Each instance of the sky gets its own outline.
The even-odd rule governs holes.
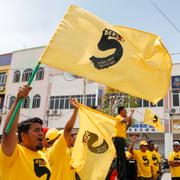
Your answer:
[[[87,10],[111,24],[116,25],[124,26],[141,30],[155,34],[160,36],[166,48],[172,56],[173,63],[180,63],[180,0],[0,0],[0,54],[8,53],[16,50],[47,45],[53,34],[68,8],[72,4],[76,5]],[[153,1],[167,17],[165,18],[157,9],[152,2]],[[171,22],[170,24],[167,19],[168,18]]]

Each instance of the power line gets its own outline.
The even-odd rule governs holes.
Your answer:
[[[180,35],[180,31],[177,27],[168,17],[157,5],[152,1],[154,0],[150,0],[150,1],[154,6],[163,16],[174,28]]]
[[[172,56],[179,55],[180,55],[180,52],[176,53],[171,53]]]

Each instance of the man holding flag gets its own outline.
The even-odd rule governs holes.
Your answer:
[[[127,115],[127,111],[124,106],[120,106],[119,108],[118,106],[118,115],[116,118],[115,132],[115,136],[113,139],[116,150],[117,160],[117,168],[118,176],[119,180],[124,180],[124,179],[126,176],[126,157],[125,150],[127,133],[126,132],[129,126],[131,125],[132,121],[132,116],[134,112],[134,110],[132,110],[130,115],[128,117]]]

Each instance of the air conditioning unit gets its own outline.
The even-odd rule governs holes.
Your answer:
[[[50,110],[47,110],[46,113],[48,115],[50,115]]]
[[[62,111],[60,109],[57,109],[53,110],[53,111],[52,115],[59,116],[63,115],[62,114]]]
[[[175,115],[180,114],[180,108],[176,108],[174,107],[170,109],[169,112],[170,115]]]

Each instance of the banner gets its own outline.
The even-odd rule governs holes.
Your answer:
[[[85,77],[89,80],[95,81],[127,94],[151,101],[151,102],[156,103],[165,96],[170,84],[171,65],[172,67],[170,56],[161,41],[159,36],[133,29],[117,26],[113,26],[85,10],[76,6],[70,6],[70,7],[61,22],[40,59],[40,62],[80,76]]]
[[[147,124],[151,125],[151,126],[155,127],[155,129],[161,132],[164,132],[165,130],[163,126],[161,124],[159,117],[155,114],[154,113],[151,109],[147,108],[146,107],[144,118],[144,123]]]
[[[112,139],[113,131],[116,123],[115,118],[104,114],[95,110],[82,105],[80,105],[79,114],[80,122],[80,126],[78,134],[76,139],[71,158],[72,158],[71,165],[79,175],[82,180],[100,180],[105,179],[108,173],[110,166],[115,155],[115,150],[114,145]]]

